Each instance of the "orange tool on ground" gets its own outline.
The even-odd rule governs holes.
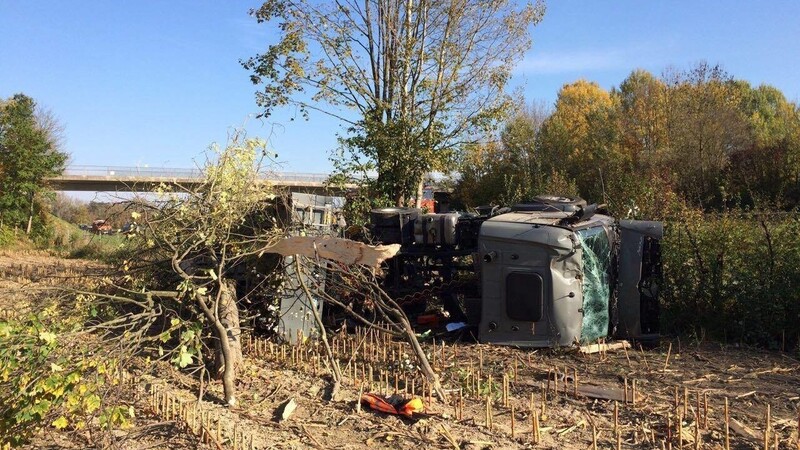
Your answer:
[[[409,400],[401,402],[396,406],[389,402],[384,398],[378,395],[369,393],[363,393],[360,400],[363,403],[368,405],[371,409],[390,414],[399,415],[403,415],[410,418],[416,413],[424,411],[424,405],[421,399],[417,397],[414,397]]]

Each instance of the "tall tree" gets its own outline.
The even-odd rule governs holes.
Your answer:
[[[264,87],[257,95],[257,101],[267,116],[283,105],[297,105],[304,113],[311,109],[323,111],[349,123],[350,138],[344,144],[376,169],[381,192],[400,205],[415,193],[426,172],[442,168],[452,150],[465,141],[472,141],[476,131],[493,127],[508,109],[510,98],[503,93],[513,67],[532,43],[528,30],[542,19],[544,3],[518,5],[510,0],[471,1],[467,0],[340,0],[333,2],[313,2],[302,0],[269,0],[252,13],[259,22],[277,22],[281,38],[263,53],[243,62],[244,67],[252,72],[251,81]]]
[[[573,83],[564,85],[559,92],[554,112],[544,123],[540,135],[540,145],[547,164],[550,170],[565,170],[567,175],[575,180],[580,193],[588,199],[600,201],[603,197],[604,189],[604,180],[613,179],[627,160],[619,145],[619,129],[616,112],[615,99],[596,83],[583,80],[579,80]]]
[[[667,102],[667,143],[670,155],[669,164],[674,172],[678,188],[684,197],[696,204],[707,206],[719,205],[725,196],[725,175],[732,155],[748,147],[750,138],[744,115],[739,108],[740,93],[732,79],[720,66],[712,66],[703,62],[688,70],[665,74],[665,81],[669,87]]]
[[[508,195],[507,171],[508,167],[502,145],[497,141],[467,145],[460,154],[458,165],[458,179],[455,185],[453,195],[460,207],[473,207],[483,205],[504,204],[504,197]]]
[[[508,205],[529,199],[548,190],[547,186],[550,174],[546,173],[537,140],[539,129],[550,113],[548,106],[541,101],[520,105],[504,124],[499,136],[499,140],[465,146],[458,161],[458,181],[456,185],[455,198],[466,205],[474,206],[488,204]]]
[[[740,100],[739,108],[746,120],[751,138],[748,146],[732,154],[730,175],[732,188],[743,201],[747,203],[766,201],[772,204],[781,203],[787,194],[792,195],[796,192],[798,168],[798,161],[797,157],[800,152],[800,115],[796,104],[789,102],[780,90],[772,86],[762,85],[755,88],[745,81],[736,81],[735,84]]]
[[[678,198],[704,210],[736,205],[790,208],[800,204],[800,109],[776,88],[765,85],[754,87],[742,80],[736,80],[719,67],[700,62],[686,70],[667,70],[660,79],[643,70],[635,70],[610,94],[595,83],[582,80],[564,85],[559,93],[554,112],[547,118],[534,136],[524,118],[516,117],[506,123],[499,145],[471,147],[460,163],[461,179],[459,194],[467,201],[487,198],[472,192],[480,191],[493,201],[503,203],[502,198],[511,199],[521,191],[565,193],[577,186],[577,193],[590,200],[607,202],[610,210],[618,214],[644,214],[655,218]]]
[[[67,158],[66,154],[58,150],[57,140],[53,131],[56,129],[51,115],[47,115],[48,121],[43,125],[37,118],[37,107],[33,99],[23,94],[17,94],[0,105],[0,224],[26,227],[29,234],[33,224],[36,195],[45,189],[44,178],[58,174],[62,171]]]
[[[664,145],[666,129],[666,118],[664,104],[666,96],[666,85],[647,71],[641,70],[635,70],[612,92],[618,99],[622,144],[634,163],[639,167],[650,166],[659,158]]]
[[[528,199],[542,192],[547,176],[540,147],[537,143],[538,134],[544,122],[550,114],[549,106],[541,102],[535,102],[522,106],[505,124],[500,134],[500,139],[504,150],[509,181],[517,189],[506,189],[510,193],[518,192],[519,198],[513,199],[516,201]]]

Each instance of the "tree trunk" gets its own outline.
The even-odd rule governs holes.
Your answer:
[[[217,349],[215,361],[215,369],[219,377],[228,360],[232,361],[234,372],[242,362],[242,352],[240,339],[241,333],[235,288],[235,282],[232,280],[226,280],[221,283],[222,292],[219,303],[218,316],[221,323],[225,329],[225,334],[231,354],[227,355],[221,352],[221,345],[217,345]]]
[[[415,201],[415,208],[421,208],[422,206],[423,197],[424,191],[424,177],[418,181],[417,188],[417,193]],[[435,211],[429,211],[428,212],[432,213]]]
[[[31,194],[30,201],[30,205],[29,216],[26,229],[26,235],[30,235],[32,227],[32,220],[34,212],[34,200],[33,191]]]
[[[235,390],[236,371],[243,359],[240,339],[241,333],[234,280],[222,280],[220,284],[219,303],[216,311],[207,311],[212,313],[213,329],[215,337],[215,364],[214,371],[217,377],[222,379],[225,399],[227,405],[232,406],[236,405]]]

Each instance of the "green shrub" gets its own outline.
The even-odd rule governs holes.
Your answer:
[[[66,256],[72,259],[92,259],[107,262],[115,262],[119,259],[118,255],[125,252],[126,246],[126,240],[124,236],[116,235],[104,236],[92,235],[87,233],[85,238],[76,240],[71,243],[67,249]]]
[[[13,245],[17,240],[13,230],[5,227],[0,227],[0,249],[7,248]]]
[[[100,346],[82,339],[73,332],[86,320],[84,306],[86,299],[76,299],[77,308],[67,311],[53,306],[25,317],[0,321],[0,446],[7,444],[14,446],[26,444],[39,429],[51,426],[58,429],[82,430],[92,423],[92,417],[99,415],[102,424],[104,414],[115,426],[127,426],[130,415],[112,415],[119,406],[108,402],[105,395],[114,385],[113,375],[118,366],[117,360],[100,351]]]
[[[729,211],[717,214],[703,214],[686,210],[679,219],[667,221],[662,245],[664,270],[662,329],[667,334],[694,333],[724,340],[764,346],[774,349],[796,345],[800,331],[800,215],[796,214]]]

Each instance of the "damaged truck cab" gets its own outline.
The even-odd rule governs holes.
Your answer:
[[[626,221],[619,223],[607,215],[585,213],[593,207],[578,206],[574,211],[551,210],[529,211],[518,210],[490,218],[481,226],[479,242],[481,293],[481,317],[479,327],[479,338],[482,342],[530,347],[563,346],[591,342],[610,335],[640,339],[658,337],[658,305],[656,295],[643,295],[640,291],[642,278],[655,287],[658,266],[642,263],[658,258],[657,240],[661,238],[661,225],[654,222]],[[645,239],[656,244],[645,246]]]
[[[541,195],[530,202],[503,209],[487,209],[485,215],[478,217],[453,214],[418,215],[414,213],[399,213],[395,233],[376,227],[382,242],[395,241],[402,245],[401,252],[390,265],[388,280],[410,280],[423,272],[420,261],[435,261],[440,280],[434,282],[426,281],[426,288],[438,283],[444,286],[450,285],[459,257],[470,254],[477,277],[476,301],[464,301],[465,316],[477,329],[480,342],[527,347],[550,347],[589,343],[609,336],[641,340],[657,339],[658,335],[658,286],[661,271],[659,242],[664,232],[660,222],[618,220],[598,212],[598,205],[587,205],[584,200]],[[437,224],[436,239],[414,239],[410,237],[428,229],[426,221]],[[445,307],[453,311],[455,293],[441,292]],[[408,229],[408,238],[402,239],[404,229]],[[373,225],[388,226],[384,220]],[[447,220],[438,220],[440,216],[447,216]]]

